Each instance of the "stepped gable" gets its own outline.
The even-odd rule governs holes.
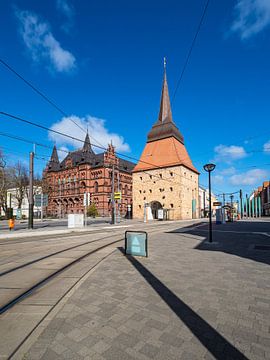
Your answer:
[[[132,172],[137,172],[152,169],[168,167],[178,165],[182,165],[199,174],[198,170],[193,165],[184,144],[184,139],[178,128],[176,126],[173,120],[167,82],[166,70],[164,66],[164,74],[161,97],[159,114],[156,122],[153,126],[147,137],[147,142],[142,154],[140,160]]]

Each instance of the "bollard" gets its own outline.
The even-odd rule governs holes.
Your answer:
[[[14,229],[15,224],[15,220],[12,218],[13,219],[9,219],[9,229],[10,231]]]

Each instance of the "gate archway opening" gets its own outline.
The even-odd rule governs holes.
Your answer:
[[[152,201],[150,204],[151,209],[152,213],[154,219],[158,219],[158,210],[163,208],[162,207],[162,206],[160,202],[156,201]]]

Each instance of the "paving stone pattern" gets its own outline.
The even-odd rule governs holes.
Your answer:
[[[204,234],[163,233],[149,237],[149,258],[126,258],[120,250],[115,251],[80,287],[48,325],[25,355],[24,359],[64,359],[119,360],[140,359],[144,360],[197,359],[270,359],[270,272],[268,264],[221,251],[203,250],[196,248],[204,239]],[[227,234],[231,241],[234,235]]]

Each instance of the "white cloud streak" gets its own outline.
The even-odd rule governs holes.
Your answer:
[[[27,48],[33,60],[36,62],[43,60],[48,61],[54,71],[59,72],[70,72],[76,68],[76,59],[72,53],[62,48],[61,44],[57,41],[50,30],[50,25],[46,22],[42,22],[37,15],[31,12],[16,10],[16,15],[20,24],[20,33]]]
[[[219,162],[231,163],[233,161],[241,159],[246,157],[248,155],[247,154],[244,148],[240,146],[236,146],[234,145],[228,146],[220,144],[214,148],[215,154],[215,156],[214,161]]]
[[[236,170],[235,167],[231,166],[233,167],[229,167],[225,169],[224,168],[221,172],[220,170],[220,174],[227,176],[235,174]]]
[[[267,178],[268,174],[269,173],[265,170],[261,169],[253,169],[243,173],[235,175],[234,175],[229,178],[229,182],[233,185],[238,186],[242,185],[245,186],[251,186],[260,184]]]
[[[101,145],[106,148],[111,141],[116,148],[116,151],[123,152],[130,152],[130,147],[124,140],[122,136],[118,134],[109,132],[105,125],[105,120],[88,115],[84,117],[80,117],[73,115],[72,116],[63,118],[51,126],[51,129],[55,130],[80,139],[84,140],[86,135],[83,129],[88,129],[89,134],[90,138],[90,142],[93,144]],[[49,139],[55,142],[57,146],[63,146],[65,147],[70,146],[75,149],[83,147],[83,143],[51,132],[49,132]],[[103,150],[93,146],[93,149],[96,153],[104,151]],[[78,124],[82,129],[78,128],[71,120]]]
[[[75,12],[73,6],[70,4],[69,4],[67,0],[57,0],[56,3],[56,7],[58,11],[62,13],[65,17],[66,18],[66,22],[61,26],[61,29],[65,31],[67,33],[69,33],[73,25],[74,21],[73,22]]]
[[[216,174],[218,175],[214,175],[213,174],[212,179],[214,185],[218,185],[223,184],[224,180],[224,176],[222,175]]]
[[[236,17],[231,27],[231,30],[239,34],[242,40],[247,39],[257,34],[263,30],[270,25],[270,0],[238,0],[235,8]]]
[[[270,140],[264,144],[263,148],[264,152],[270,154]]]

